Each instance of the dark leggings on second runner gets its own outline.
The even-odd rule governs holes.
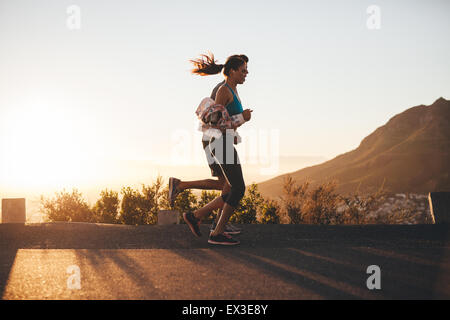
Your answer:
[[[222,134],[221,138],[213,138],[209,141],[203,141],[203,146],[206,152],[214,156],[215,162],[219,165],[222,172],[231,187],[230,192],[223,195],[222,196],[223,201],[234,208],[238,206],[240,201],[245,193],[245,185],[243,177],[242,170],[237,152],[233,144],[234,140],[234,136],[227,134]],[[227,159],[227,150],[229,153],[232,149],[233,157],[228,156],[232,159]],[[220,145],[221,143],[223,152],[217,152],[216,148]],[[222,153],[223,156],[219,155]]]

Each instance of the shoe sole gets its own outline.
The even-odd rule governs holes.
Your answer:
[[[225,231],[222,233],[225,233],[229,235],[237,235],[242,233],[239,231]],[[211,229],[210,232],[215,231]]]
[[[197,237],[201,237],[201,234],[197,234],[197,233],[193,227],[191,222],[186,218],[186,213],[183,213],[183,218],[186,223],[189,227],[192,233]]]
[[[231,235],[236,235],[241,234],[241,230],[237,229],[230,231],[224,231],[224,233]],[[214,229],[210,229],[210,232],[214,231]],[[228,228],[228,225],[227,226]]]
[[[236,245],[240,244],[239,240],[238,242],[231,243],[229,242],[219,242],[211,240],[208,240],[209,245],[210,244],[221,245],[225,245],[229,246]]]
[[[232,232],[240,232],[243,230],[235,227],[231,227],[230,225],[230,230],[231,228]]]
[[[242,233],[239,231],[226,231],[224,232],[230,235],[237,235]]]

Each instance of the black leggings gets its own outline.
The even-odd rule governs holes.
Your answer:
[[[231,187],[230,192],[223,195],[222,196],[223,201],[234,208],[238,206],[245,193],[245,185],[243,177],[242,170],[237,152],[233,145],[234,137],[227,134],[223,134],[219,139],[212,138],[208,141],[202,141],[203,145],[209,164],[212,169],[215,167],[220,169],[221,175],[223,175]],[[233,156],[230,155],[232,151]],[[228,158],[227,155],[227,150],[228,152]]]

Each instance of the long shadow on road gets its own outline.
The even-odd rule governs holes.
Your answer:
[[[242,225],[241,245],[236,248],[211,247],[206,241],[207,237],[195,238],[185,225],[161,226],[128,226],[73,223],[49,223],[32,225],[0,225],[0,295],[3,297],[18,249],[73,249],[78,259],[89,270],[83,270],[93,279],[100,279],[84,289],[94,292],[103,291],[94,296],[109,299],[126,299],[131,297],[137,299],[290,299],[430,299],[450,297],[447,275],[450,271],[448,226],[430,225],[398,226],[325,226],[295,225]],[[369,276],[366,272],[368,265],[379,265],[382,273],[382,290],[367,290],[366,281]],[[150,250],[119,250],[115,249],[166,249],[156,254]],[[202,232],[208,235],[208,226],[201,225]]]

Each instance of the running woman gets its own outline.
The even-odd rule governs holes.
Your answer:
[[[213,179],[207,179],[191,181],[183,181],[173,177],[169,177],[169,200],[172,207],[173,207],[175,199],[179,193],[186,189],[197,189],[220,190],[222,196],[230,192],[230,187],[219,166],[215,161],[211,163],[207,162],[211,170],[211,175],[218,178],[217,180]],[[240,229],[228,223],[225,227],[225,232],[232,235],[241,233]],[[210,99],[216,100],[217,92],[221,86],[225,85],[225,79],[216,85],[211,94]],[[208,156],[212,157],[214,155],[209,152],[209,143],[204,143],[210,140],[204,133],[203,142],[204,140],[203,146]],[[236,58],[240,58],[248,64],[249,59],[245,54],[231,56],[227,59]],[[211,231],[214,230],[220,217],[220,212],[216,216],[216,217],[211,226]],[[242,115],[244,121],[250,121],[250,114],[246,110]],[[198,61],[194,61],[195,65]]]
[[[205,206],[193,212],[187,212],[183,214],[184,219],[195,236],[201,236],[199,225],[202,219],[208,216],[213,210],[222,209],[219,220],[215,229],[211,231],[208,241],[209,244],[230,245],[240,244],[238,240],[232,238],[229,234],[224,232],[226,225],[245,193],[245,185],[238,155],[234,146],[236,135],[235,130],[227,130],[221,134],[219,138],[204,136],[203,144],[205,151],[215,158],[215,163],[225,179],[231,190],[213,200]],[[237,92],[237,84],[243,84],[248,73],[246,60],[238,56],[232,56],[228,58],[225,64],[217,65],[212,54],[210,56],[204,55],[204,59],[193,60],[195,67],[192,72],[203,76],[217,74],[223,70],[225,82],[217,91],[215,103],[225,106],[230,116],[242,114],[243,118],[250,120],[252,110],[248,109],[244,110]],[[217,145],[222,147],[218,149],[222,152],[217,152]]]

